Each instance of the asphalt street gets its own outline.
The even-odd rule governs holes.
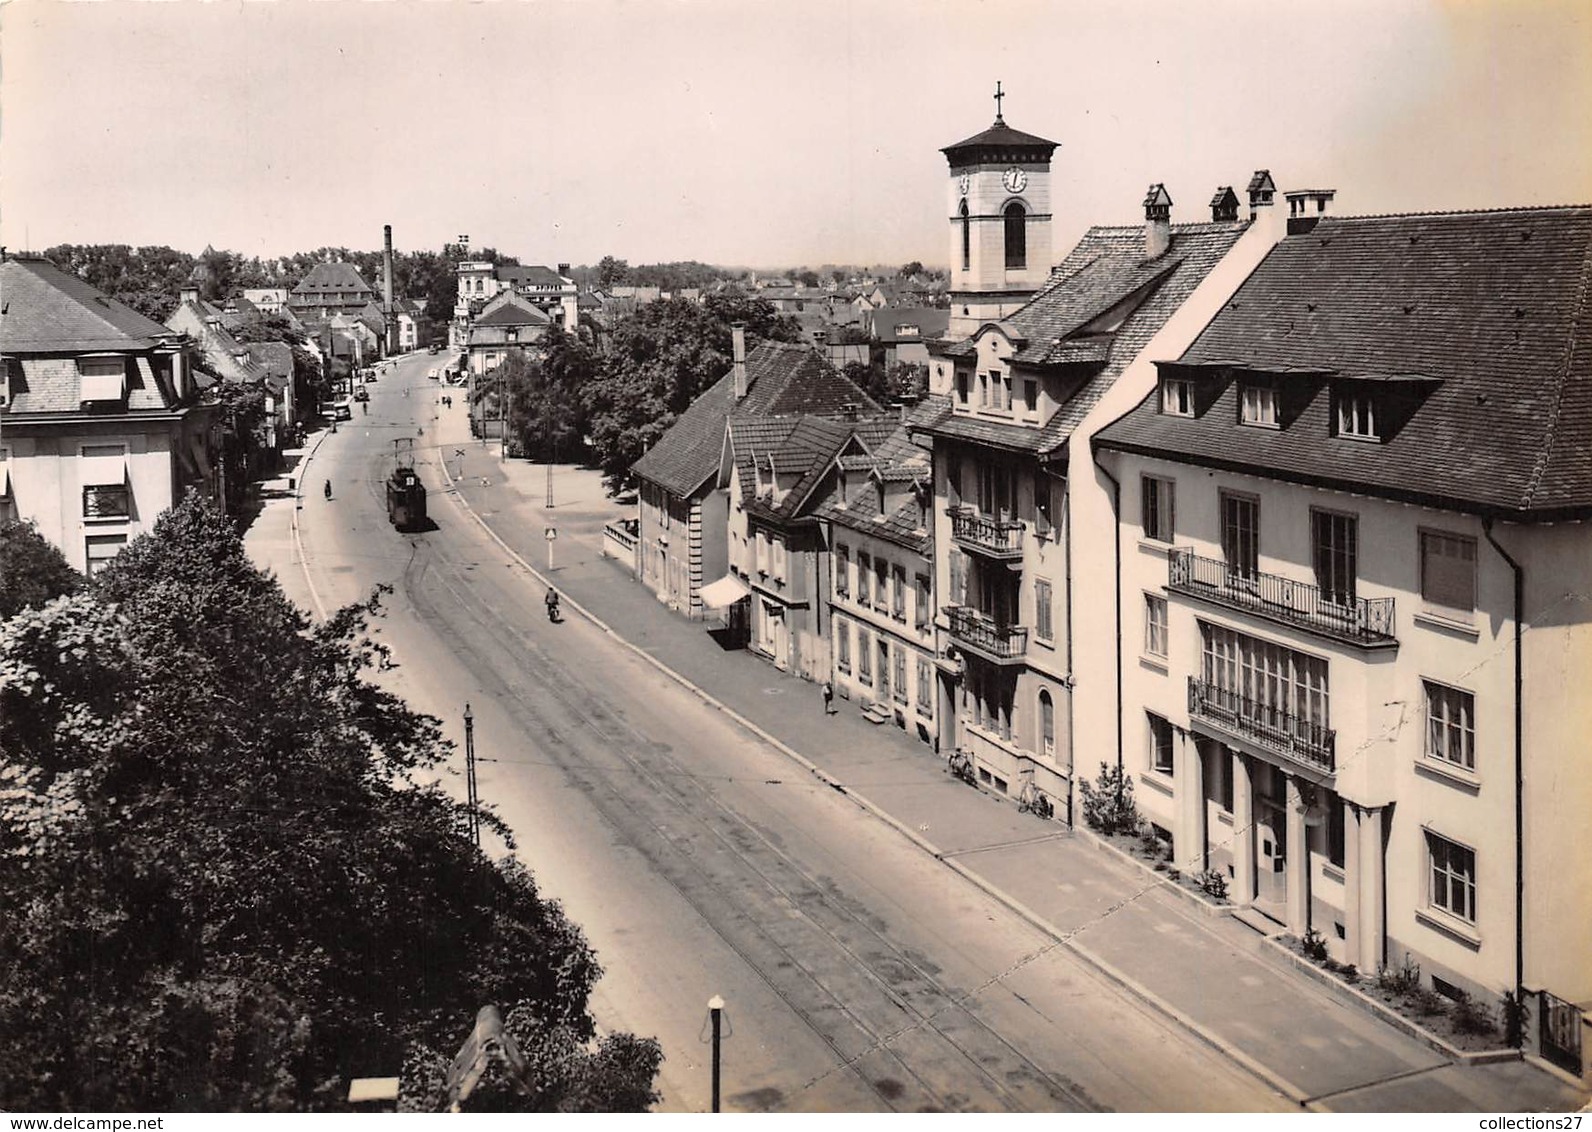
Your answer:
[[[707,998],[718,993],[727,1003],[723,1106],[728,1110],[1031,1111],[1286,1109],[1290,1103],[1210,1049],[1165,1023],[1007,909],[667,678],[583,618],[549,624],[540,586],[455,506],[440,474],[437,413],[464,414],[462,389],[450,411],[425,373],[440,360],[423,354],[399,362],[372,385],[369,408],[321,439],[301,473],[308,488],[297,505],[296,535],[264,533],[250,547],[305,607],[328,609],[390,586],[378,632],[398,663],[380,676],[418,708],[439,716],[459,746],[449,785],[462,796],[463,708],[473,707],[481,793],[512,828],[518,855],[588,933],[606,969],[593,1005],[603,1026],[657,1036],[666,1052],[660,1082],[666,1111],[708,1108]],[[405,536],[386,521],[383,484],[395,461],[395,441],[412,443],[436,529]],[[321,480],[331,480],[333,500],[321,498]]]

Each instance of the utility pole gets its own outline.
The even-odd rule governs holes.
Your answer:
[[[709,1000],[711,1031],[711,1112],[720,1113],[721,1079],[721,1029],[724,1001],[720,996],[716,995]]]
[[[473,717],[468,701],[464,711],[467,788],[469,820],[468,827],[471,839],[478,851],[480,847],[479,803],[476,773],[476,761],[473,734]]]
[[[552,408],[550,399],[545,403],[548,414],[547,425],[547,455],[545,508],[550,509],[554,507],[553,481],[553,463],[556,457],[556,452],[551,425],[551,414]]]

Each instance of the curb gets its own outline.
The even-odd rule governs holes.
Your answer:
[[[1162,890],[1192,905],[1203,917],[1214,920],[1231,917],[1235,909],[1232,904],[1218,904],[1188,889],[1165,873],[1158,871],[1132,855],[1127,853],[1092,831],[1080,826],[1073,831],[1096,849],[1138,870],[1148,879],[1157,882]]]
[[[1422,1026],[1298,955],[1274,937],[1266,936],[1261,938],[1293,967],[1326,988],[1332,997],[1345,1004],[1366,1011],[1392,1027],[1457,1063],[1465,1065],[1485,1065],[1522,1060],[1522,1051],[1510,1048],[1472,1051],[1464,1051],[1450,1044]]]
[[[302,506],[304,474],[330,430],[322,429],[296,471],[293,499],[294,506],[291,517],[291,533],[293,548],[298,558],[311,598],[322,621],[326,619],[325,606],[314,584],[303,549],[299,525],[299,512]]]
[[[1102,976],[1131,993],[1137,999],[1292,1102],[1304,1106],[1309,1095],[1246,1054],[1085,947],[1012,896],[937,848],[921,835],[769,733],[649,653],[623,638],[606,622],[566,595],[566,604],[636,656],[753,735],[807,770],[819,781],[841,793],[861,808],[1064,948]],[[552,584],[501,538],[456,489],[448,494],[512,559],[545,586]],[[443,476],[449,488],[456,487],[443,462]]]

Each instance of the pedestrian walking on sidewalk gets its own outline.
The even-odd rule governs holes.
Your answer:
[[[826,681],[822,686],[821,690],[823,699],[824,708],[826,716],[834,714],[833,704],[834,690],[832,684]]]

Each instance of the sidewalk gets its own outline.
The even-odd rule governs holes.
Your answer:
[[[1373,1111],[1574,1110],[1587,1099],[1553,1074],[1519,1061],[1480,1066],[1459,1065],[1362,1011],[1341,1003],[1267,953],[1256,933],[1231,918],[1204,918],[1141,873],[1056,823],[1018,813],[1016,805],[954,780],[928,746],[889,725],[872,725],[845,701],[826,719],[817,685],[782,673],[749,653],[723,650],[703,627],[668,610],[621,565],[600,555],[602,525],[628,511],[605,497],[596,474],[559,467],[554,472],[555,508],[545,508],[546,466],[497,460],[498,445],[470,441],[462,404],[438,421],[448,466],[438,477],[452,479],[463,462],[457,496],[501,540],[583,611],[833,781],[863,805],[1038,926],[1150,1006],[1240,1062],[1281,1093],[1302,1104]],[[557,527],[550,573],[545,528]]]

